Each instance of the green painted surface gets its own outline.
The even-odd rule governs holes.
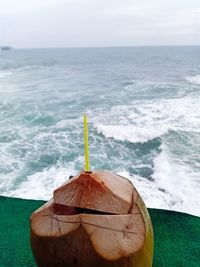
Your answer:
[[[154,228],[155,240],[154,267],[175,267],[173,266],[182,267],[200,267],[200,218],[185,214],[161,210],[149,209]],[[35,266],[29,243],[29,217],[32,212],[44,203],[43,201],[37,201],[17,199],[4,197],[0,197],[0,267],[31,267]]]

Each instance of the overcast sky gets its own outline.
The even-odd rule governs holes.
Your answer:
[[[150,45],[200,45],[200,0],[0,0],[0,45],[10,45],[16,47],[28,48],[37,47],[76,47],[119,46]]]

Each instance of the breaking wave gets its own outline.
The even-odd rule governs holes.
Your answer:
[[[197,85],[199,85],[200,83],[200,73],[199,75],[191,76],[186,77],[186,80],[190,83]]]

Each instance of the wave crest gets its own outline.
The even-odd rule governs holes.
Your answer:
[[[161,137],[170,131],[199,132],[200,126],[199,116],[197,112],[200,104],[200,96],[187,96],[183,98],[167,99],[161,99],[153,101],[135,102],[131,105],[117,106],[113,107],[109,113],[99,114],[93,119],[94,126],[97,130],[97,132],[103,134],[107,138],[112,138],[123,141],[128,141],[134,143],[144,143],[156,138]]]
[[[200,74],[194,76],[190,76],[186,77],[186,80],[190,83],[198,85],[200,84]]]
[[[158,127],[151,127],[151,129],[145,128],[136,127],[131,125],[110,125],[96,124],[95,127],[97,130],[97,132],[102,134],[107,138],[113,138],[117,140],[124,141],[128,141],[134,143],[145,143],[151,140],[161,136],[167,132],[167,127],[163,127],[162,129]]]

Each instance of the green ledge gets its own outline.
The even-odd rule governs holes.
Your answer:
[[[154,209],[149,209],[153,224],[155,237],[154,256],[154,267],[199,267],[200,265],[200,218],[191,215],[170,211]],[[41,201],[27,200],[4,197],[0,197],[0,267],[31,267],[36,266],[33,259],[29,243],[29,217],[34,210],[35,210],[45,202]]]

